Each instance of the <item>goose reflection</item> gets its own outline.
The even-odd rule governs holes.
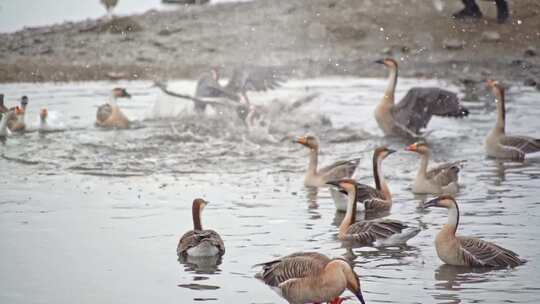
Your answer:
[[[198,274],[211,274],[218,273],[222,270],[218,267],[222,262],[222,256],[197,257],[189,256],[182,256],[177,259],[179,263],[184,266],[184,271],[197,273]]]
[[[489,268],[474,268],[444,264],[436,268],[434,275],[435,281],[435,290],[444,291],[439,293],[434,293],[432,296],[438,303],[453,304],[463,303],[460,297],[461,290],[465,289],[464,285],[484,282],[489,281],[485,274],[491,271]]]

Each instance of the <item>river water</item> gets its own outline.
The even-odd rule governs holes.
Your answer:
[[[148,82],[101,82],[58,84],[20,84],[0,85],[9,105],[23,94],[30,96],[27,122],[31,131],[37,128],[39,108],[48,107],[51,125],[61,131],[43,135],[35,132],[10,137],[4,146],[0,146],[0,253],[0,303],[190,303],[196,301],[215,303],[284,303],[275,293],[253,277],[257,270],[252,265],[300,250],[315,250],[333,257],[346,256],[355,260],[367,303],[538,303],[540,299],[539,280],[540,232],[536,226],[540,212],[540,157],[532,157],[524,163],[499,163],[483,156],[483,139],[494,123],[496,112],[492,98],[480,92],[480,98],[465,102],[472,112],[469,118],[459,120],[436,118],[432,120],[428,139],[433,148],[435,161],[468,159],[461,173],[462,190],[458,197],[462,214],[460,232],[464,235],[480,236],[519,253],[529,263],[515,269],[484,272],[446,266],[437,258],[433,242],[435,234],[446,220],[446,211],[438,209],[423,210],[417,206],[426,198],[411,194],[410,186],[418,166],[417,155],[404,151],[391,155],[382,166],[394,196],[394,204],[390,217],[421,226],[423,230],[404,247],[344,249],[337,240],[337,226],[343,215],[337,212],[327,190],[322,190],[315,197],[303,187],[303,173],[307,166],[308,151],[290,140],[309,131],[321,138],[322,164],[345,158],[363,157],[356,176],[363,182],[372,183],[371,150],[380,144],[403,150],[405,143],[382,136],[371,114],[387,83],[381,79],[330,78],[289,82],[282,88],[271,93],[253,95],[254,102],[272,107],[315,92],[321,93],[314,101],[295,111],[273,116],[268,132],[250,133],[233,116],[219,112],[203,117],[191,113],[189,103],[164,96]],[[176,248],[179,236],[192,227],[191,203],[194,197],[203,197],[211,202],[202,215],[203,226],[220,232],[226,246],[226,253],[219,266],[182,264],[177,261]],[[540,136],[540,93],[515,85],[508,92],[508,131]],[[124,86],[134,97],[119,104],[135,123],[130,130],[106,131],[93,127],[96,107],[105,101],[111,87]],[[459,90],[448,83],[404,78],[398,86],[398,98],[413,85],[436,85]],[[194,81],[176,81],[171,88],[186,93],[193,92]]]

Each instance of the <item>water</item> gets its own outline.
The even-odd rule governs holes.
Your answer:
[[[303,188],[303,173],[307,165],[307,150],[289,140],[308,131],[321,136],[322,164],[349,157],[363,157],[357,176],[364,182],[372,183],[370,150],[381,144],[402,150],[404,143],[383,137],[372,117],[372,112],[385,86],[385,80],[333,78],[290,82],[277,91],[251,97],[256,102],[275,106],[314,92],[322,93],[317,99],[294,113],[279,115],[270,125],[270,136],[278,143],[272,143],[252,137],[233,116],[215,113],[204,119],[191,113],[188,104],[162,95],[147,82],[44,84],[22,84],[0,85],[9,105],[23,93],[30,97],[27,124],[35,131],[39,109],[46,106],[50,112],[50,124],[65,131],[43,135],[33,132],[9,138],[6,145],[0,147],[0,240],[0,303],[188,303],[194,301],[217,303],[284,303],[276,294],[253,277],[256,271],[251,265],[300,250],[315,250],[334,257],[354,255],[367,303],[536,303],[540,300],[538,232],[540,159],[534,156],[523,164],[511,163],[500,164],[483,156],[482,140],[495,120],[495,106],[490,99],[466,103],[471,109],[471,117],[462,120],[434,119],[428,128],[433,131],[429,138],[436,161],[468,159],[461,175],[462,190],[458,198],[462,214],[461,233],[494,241],[517,252],[530,262],[516,269],[485,272],[465,270],[443,265],[436,255],[433,243],[436,234],[447,214],[441,209],[422,210],[417,206],[425,197],[412,195],[409,187],[418,166],[417,155],[403,151],[389,157],[382,165],[395,201],[390,217],[421,226],[424,230],[403,248],[358,248],[349,253],[337,240],[337,227],[343,215],[336,212],[328,192],[322,189],[315,198]],[[220,232],[226,244],[226,253],[218,268],[179,264],[175,251],[179,236],[192,227],[190,207],[194,197],[203,197],[211,202],[203,214],[203,226]],[[539,136],[540,94],[527,88],[513,87],[508,94],[508,131]],[[105,101],[109,90],[116,85],[125,86],[134,98],[119,102],[127,116],[136,121],[132,130],[100,131],[93,126],[96,107]],[[398,86],[397,97],[414,85],[438,85],[458,90],[445,82],[405,79]],[[176,91],[193,92],[193,81],[178,81],[172,86]],[[322,123],[321,114],[331,119],[332,126]]]
[[[0,32],[10,32],[19,30],[26,26],[41,26],[68,21],[78,21],[90,18],[98,18],[104,16],[106,12],[99,0],[84,0],[80,1],[62,0],[0,0]],[[173,9],[177,9],[179,5],[162,4],[161,0],[119,0],[113,12],[118,15],[140,14],[152,9],[162,10]],[[212,3],[234,2],[239,0],[213,0]],[[39,10],[39,14],[35,13]]]

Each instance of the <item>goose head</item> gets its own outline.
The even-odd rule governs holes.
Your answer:
[[[113,97],[118,98],[131,98],[131,95],[127,92],[128,91],[124,88],[117,87],[113,89],[112,92]]]
[[[198,211],[200,214],[204,209],[209,203],[210,202],[203,200],[205,199],[199,198],[195,198],[193,202],[193,209]]]
[[[354,193],[357,184],[355,180],[351,179],[341,179],[343,180],[336,181],[332,181],[325,183],[328,185],[335,186],[339,191],[340,192],[344,194]]]
[[[383,160],[390,155],[396,152],[396,150],[390,149],[386,147],[379,147],[375,149],[374,154],[374,158],[381,161]]]
[[[417,152],[415,153],[423,154],[427,154],[430,152],[429,147],[426,143],[422,142],[417,142],[415,143],[410,145],[405,148],[406,151]]]
[[[306,135],[301,137],[300,137],[294,142],[296,142],[305,146],[311,149],[318,149],[319,145],[318,139],[314,136],[310,135]]]
[[[362,304],[366,304],[362,294],[359,276],[354,270],[353,266],[347,261],[341,258],[337,258],[332,260],[327,266],[329,268],[333,268],[340,272],[345,278],[347,283],[346,288],[352,292],[358,299]]]
[[[497,81],[492,79],[488,79],[486,82],[487,87],[491,89],[494,95],[499,96],[503,96],[505,92],[505,90],[504,86]]]
[[[383,58],[385,59],[380,59],[375,61],[375,63],[380,64],[382,64],[388,68],[392,68],[396,69],[398,66],[397,61],[392,58]]]
[[[448,209],[455,208],[457,205],[456,201],[454,197],[449,195],[443,195],[436,198],[432,199],[428,201],[423,204],[424,208],[435,207],[445,208]]]

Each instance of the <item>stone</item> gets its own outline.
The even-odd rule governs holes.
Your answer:
[[[497,42],[501,40],[501,36],[498,32],[494,31],[484,31],[481,35],[481,37],[482,41],[487,42]]]
[[[532,47],[528,47],[526,51],[524,53],[525,57],[534,57],[538,55],[538,53],[536,49],[537,48],[535,48],[531,46]]]
[[[443,42],[443,48],[450,50],[456,50],[463,49],[466,43],[465,42],[465,41],[458,39],[445,39]]]
[[[535,79],[531,78],[526,78],[528,79],[525,79],[523,83],[525,87],[526,86],[530,86],[533,87],[537,85],[537,81]]]

